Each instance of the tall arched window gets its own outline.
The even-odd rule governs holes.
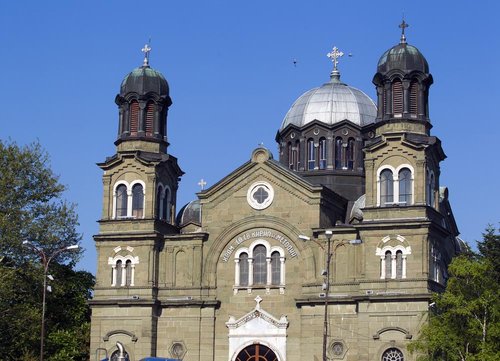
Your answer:
[[[129,116],[130,122],[130,134],[133,135],[137,135],[138,129],[139,108],[139,106],[138,102],[134,100],[130,103],[130,107],[129,112],[130,112]]]
[[[164,193],[163,203],[162,218],[168,222],[170,222],[170,210],[171,204],[170,199],[171,197],[169,188],[165,188]]]
[[[410,106],[409,110],[412,115],[417,115],[418,113],[418,82],[413,80],[410,84]]]
[[[427,193],[427,201],[429,206],[434,207],[434,187],[435,187],[434,183],[435,183],[434,179],[434,175],[431,171],[430,175],[428,171]]]
[[[274,251],[271,255],[271,271],[272,277],[271,281],[272,285],[279,285],[281,281],[281,266],[280,253],[276,251]]]
[[[402,251],[398,250],[396,253],[396,277],[397,279],[401,279],[403,275],[403,256]]]
[[[241,253],[239,257],[239,285],[242,286],[248,286],[249,282],[248,283],[249,275],[249,274],[248,253]]]
[[[392,83],[392,91],[393,109],[393,113],[394,115],[403,113],[403,89],[402,82],[398,79]]]
[[[120,184],[116,189],[116,217],[120,218],[121,217],[126,217],[127,215],[128,205],[128,201],[127,186],[123,184]]]
[[[391,251],[386,251],[385,256],[385,278],[391,278],[392,274],[392,255]]]
[[[142,218],[143,216],[144,199],[143,186],[140,184],[135,184],[132,188],[132,216],[135,218]]]
[[[267,268],[266,251],[266,247],[263,245],[259,245],[254,248],[253,255],[253,280],[254,284],[267,284]]]
[[[295,170],[299,170],[300,166],[300,141],[298,140],[296,140],[295,145],[295,150],[294,148],[295,153],[294,168]]]
[[[116,262],[115,271],[115,285],[117,286],[121,286],[122,284],[122,268],[123,268],[121,259]]]
[[[348,145],[346,149],[346,163],[347,169],[348,169],[352,170],[354,167],[354,146],[355,142],[354,138],[349,138],[348,141]]]
[[[127,260],[125,263],[125,285],[127,286],[131,286],[132,282],[132,264],[131,260]]]
[[[408,168],[404,168],[399,171],[398,177],[399,179],[399,205],[408,205],[412,204],[412,176],[411,172]]]
[[[384,169],[380,174],[380,205],[381,207],[392,205],[394,202],[394,194],[393,175],[392,171],[388,169]]]
[[[289,169],[294,170],[293,153],[293,149],[291,141],[290,143],[289,141],[287,145],[288,155]]]
[[[163,201],[162,196],[163,190],[161,186],[159,186],[157,191],[156,198],[156,215],[157,219],[162,219],[162,206]]]
[[[324,138],[320,138],[319,143],[319,169],[326,169],[327,161],[327,148],[326,139]]]
[[[315,168],[316,157],[315,152],[314,141],[313,139],[309,139],[307,142],[308,152],[308,170],[314,170]]]
[[[145,125],[145,129],[146,135],[152,135],[153,133],[153,127],[154,119],[155,107],[154,103],[150,102],[147,105],[146,110]]]
[[[341,137],[337,137],[335,140],[335,168],[338,169],[342,169],[343,164],[342,159],[343,142]]]

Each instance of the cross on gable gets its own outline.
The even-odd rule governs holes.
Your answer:
[[[207,182],[202,178],[198,183],[198,184],[201,188],[201,190],[204,190],[204,188],[207,184]]]
[[[254,299],[256,302],[256,309],[260,309],[260,303],[261,303],[263,299],[259,296],[261,295],[256,295],[258,296]]]

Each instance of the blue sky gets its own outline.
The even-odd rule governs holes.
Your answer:
[[[278,158],[274,138],[283,118],[293,101],[305,91],[326,82],[332,66],[325,54],[335,45],[353,57],[343,57],[339,65],[343,81],[364,91],[373,98],[375,94],[371,81],[380,55],[399,41],[399,27],[403,11],[410,26],[407,30],[408,42],[421,50],[428,60],[434,79],[430,92],[430,110],[433,134],[440,138],[448,158],[442,163],[441,184],[449,187],[451,201],[462,237],[472,244],[478,239],[487,224],[500,222],[498,181],[500,177],[498,152],[500,84],[500,30],[496,24],[500,6],[498,1],[348,1],[311,0],[307,1],[133,1],[53,1],[17,0],[0,2],[0,67],[4,69],[0,89],[1,118],[0,137],[24,144],[38,139],[51,156],[53,169],[68,188],[65,198],[77,204],[86,252],[78,267],[95,272],[95,251],[92,235],[98,233],[102,193],[101,170],[94,164],[115,153],[118,114],[114,99],[124,75],[142,63],[141,49],[151,36],[151,66],[163,73],[169,82],[173,101],[168,120],[169,152],[177,157],[185,174],[180,184],[178,208],[194,198],[201,177],[211,185],[249,159],[252,150],[262,141]]]

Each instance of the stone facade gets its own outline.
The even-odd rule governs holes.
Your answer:
[[[183,210],[175,222],[176,195],[181,171],[175,158],[167,153],[166,134],[148,134],[148,98],[167,108],[154,118],[156,128],[166,130],[166,117],[170,99],[165,79],[155,79],[167,93],[150,96],[122,84],[120,96],[120,137],[117,143],[117,154],[99,165],[103,170],[104,198],[99,233],[95,238],[98,255],[97,282],[92,307],[91,353],[104,348],[111,356],[118,340],[125,346],[129,359],[135,361],[147,356],[171,357],[191,361],[277,360],[282,361],[321,360],[326,319],[327,327],[327,358],[333,360],[416,360],[416,355],[408,354],[407,345],[425,321],[432,292],[443,290],[446,278],[446,265],[460,249],[458,233],[447,197],[447,190],[439,186],[439,164],[445,157],[438,139],[429,134],[430,124],[423,113],[415,119],[408,115],[390,117],[385,110],[382,117],[367,125],[354,124],[348,120],[323,126],[319,120],[302,127],[293,125],[278,132],[277,140],[282,151],[277,161],[265,147],[254,150],[249,161],[208,189],[198,194],[199,199]],[[356,167],[336,167],[333,158],[324,159],[328,166],[308,170],[304,165],[307,156],[302,155],[302,167],[293,168],[286,152],[287,140],[293,132],[303,134],[301,152],[305,154],[308,137],[325,132],[330,151],[326,157],[334,157],[333,148],[336,135],[356,131]],[[144,113],[136,119],[126,100],[131,102],[136,98],[141,99]],[[385,194],[384,169],[392,172],[389,194]],[[378,72],[377,84],[387,84],[386,74]],[[133,71],[144,76],[157,76],[158,72]],[[137,124],[146,130],[135,133]],[[412,179],[404,180],[406,170]]]

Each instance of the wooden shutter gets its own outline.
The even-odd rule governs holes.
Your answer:
[[[132,101],[130,105],[130,134],[133,135],[137,135],[138,127],[138,125],[139,105],[137,101]]]

